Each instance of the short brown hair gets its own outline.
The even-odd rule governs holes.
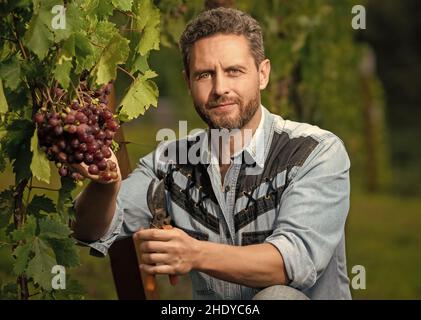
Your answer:
[[[190,50],[194,43],[200,39],[219,33],[226,34],[230,34],[243,35],[248,40],[253,57],[257,67],[265,58],[262,31],[260,25],[256,20],[246,13],[236,9],[219,7],[219,8],[204,11],[191,21],[187,25],[180,39],[179,44],[183,59],[184,68],[188,77],[189,75]]]

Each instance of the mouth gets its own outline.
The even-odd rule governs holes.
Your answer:
[[[212,106],[211,105],[209,109],[214,110],[226,110],[230,108],[235,105],[237,104],[234,102],[226,102],[228,103],[223,103],[216,105]]]

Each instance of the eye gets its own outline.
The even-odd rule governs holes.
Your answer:
[[[228,72],[228,74],[233,76],[237,76],[241,74],[241,70],[237,69],[229,69]]]
[[[198,79],[205,79],[210,77],[211,76],[210,72],[202,72],[204,73],[199,74]]]

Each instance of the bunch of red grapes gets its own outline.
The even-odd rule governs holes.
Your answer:
[[[59,169],[60,176],[69,176],[78,182],[85,178],[70,165],[85,163],[88,167],[88,172],[93,175],[98,175],[103,181],[109,181],[118,177],[116,162],[109,159],[112,154],[110,148],[115,134],[119,127],[118,121],[108,107],[108,97],[110,93],[112,84],[107,84],[96,90],[89,90],[85,83],[81,83],[77,91],[78,98],[66,103],[67,95],[62,89],[56,88],[45,96],[47,100],[42,107],[35,115],[35,119],[40,147],[45,151],[49,160],[54,161]]]

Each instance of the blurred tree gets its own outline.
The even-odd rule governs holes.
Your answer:
[[[207,8],[214,8],[218,6],[234,7],[249,13],[261,23],[264,32],[266,55],[271,60],[272,70],[269,88],[263,93],[263,103],[272,111],[288,119],[316,124],[337,134],[345,143],[350,154],[354,181],[371,191],[387,188],[390,182],[390,170],[384,113],[383,92],[375,73],[373,53],[368,47],[357,42],[351,23],[353,16],[351,8],[358,3],[353,0],[336,1],[330,0],[307,0],[297,1],[275,0],[262,1],[250,0],[237,1],[231,0],[211,0],[194,2],[179,0],[160,1],[160,7],[164,14],[163,43],[175,47],[186,22],[200,10],[199,3]],[[364,0],[357,4],[364,4]]]
[[[421,92],[419,88],[419,80],[421,72],[421,44],[419,37],[421,30],[421,2],[416,0],[395,1],[391,0],[367,0],[367,29],[358,33],[358,39],[367,43],[375,50],[378,75],[384,87],[386,106],[386,118],[391,133],[388,137],[390,142],[391,160],[393,167],[393,193],[412,195],[421,195],[421,187],[419,182],[421,178],[420,164],[421,150],[418,146],[421,135],[421,127],[419,123],[421,116]]]

